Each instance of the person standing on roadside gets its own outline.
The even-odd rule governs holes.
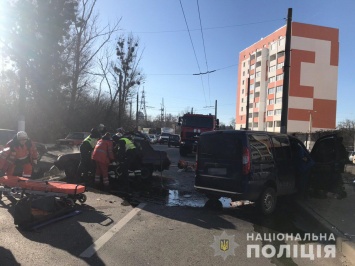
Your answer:
[[[93,181],[94,176],[95,172],[95,163],[92,159],[92,153],[96,145],[98,140],[101,136],[99,132],[96,128],[92,128],[91,130],[91,134],[86,138],[84,140],[80,146],[80,163],[78,169],[78,175],[81,180],[81,182],[83,181],[87,185],[92,183]]]
[[[92,158],[96,163],[95,181],[95,185],[100,186],[101,182],[101,178],[102,178],[102,182],[105,190],[109,190],[109,184],[108,169],[110,162],[114,161],[113,147],[113,143],[111,139],[110,134],[107,132],[97,143],[92,154]]]

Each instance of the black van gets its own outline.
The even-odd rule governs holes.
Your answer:
[[[228,197],[234,200],[248,200],[256,202],[263,214],[269,214],[273,212],[276,206],[277,196],[291,194],[296,192],[296,172],[294,160],[296,155],[291,146],[298,143],[308,155],[309,154],[304,145],[297,138],[284,134],[257,131],[235,130],[226,130],[222,131],[212,131],[201,134],[198,143],[195,185],[196,190],[206,194],[208,198]],[[341,156],[344,147],[336,135],[331,135],[319,139],[315,144],[311,154],[316,163],[315,168],[334,169],[340,173],[344,168],[345,159]]]

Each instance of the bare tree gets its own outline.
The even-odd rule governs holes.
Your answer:
[[[350,141],[351,145],[355,147],[355,121],[353,120],[346,119],[346,120],[339,122],[337,128],[339,130],[342,132],[343,137],[350,139]]]
[[[67,120],[68,126],[71,126],[71,120],[72,114],[75,109],[77,101],[83,91],[90,88],[90,84],[93,80],[93,76],[91,75],[89,70],[94,66],[94,59],[102,48],[110,41],[113,34],[118,31],[119,27],[118,27],[120,20],[113,25],[108,24],[102,27],[99,27],[99,15],[95,11],[96,0],[81,0],[77,16],[77,20],[72,30],[72,38],[68,44],[67,51],[68,59],[71,63],[71,68],[69,71],[69,76],[71,79],[69,91],[70,97]]]
[[[110,94],[115,96],[112,98],[115,102],[118,94],[118,126],[121,126],[123,116],[125,113],[128,99],[131,98],[134,92],[134,88],[138,86],[143,82],[145,78],[139,69],[139,65],[141,61],[143,52],[138,55],[139,39],[130,34],[130,35],[126,37],[121,35],[117,43],[116,50],[117,59],[116,63],[112,65],[114,73],[112,72],[110,73],[114,76],[115,84],[116,84],[114,92],[110,91]],[[114,103],[112,100],[111,109]]]

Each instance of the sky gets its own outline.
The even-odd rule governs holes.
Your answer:
[[[161,0],[98,0],[97,7],[103,24],[121,19],[119,33],[126,34],[130,33],[139,38],[143,55],[140,65],[146,78],[145,83],[139,87],[140,97],[144,87],[147,116],[155,117],[160,114],[163,105],[166,114],[178,115],[193,108],[194,113],[207,114],[214,114],[217,101],[217,116],[223,124],[230,125],[235,116],[236,110],[239,53],[243,50],[286,24],[288,8],[293,8],[293,21],[330,27],[339,29],[340,50],[339,57],[337,110],[337,123],[346,119],[355,120],[354,100],[355,56],[355,15],[354,17],[355,1],[351,0],[310,0],[306,1],[276,0]],[[193,75],[207,72],[212,73],[200,75]]]

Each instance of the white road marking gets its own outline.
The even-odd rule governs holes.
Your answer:
[[[83,252],[80,255],[80,257],[90,258],[93,255],[107,242],[118,232],[119,232],[122,227],[126,224],[141,210],[145,207],[146,203],[140,203],[137,207],[133,209],[124,217],[119,221],[108,231],[97,240],[88,248]]]

